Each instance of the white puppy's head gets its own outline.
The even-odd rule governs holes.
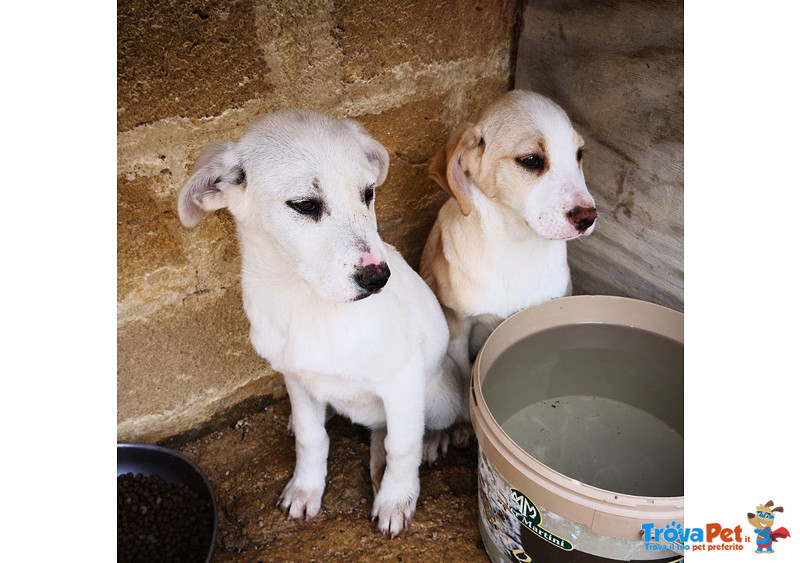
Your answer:
[[[269,245],[288,266],[322,298],[337,302],[355,301],[376,293],[387,283],[390,274],[386,261],[386,250],[378,235],[374,201],[375,188],[385,181],[389,164],[389,154],[358,122],[348,119],[336,119],[320,113],[306,110],[280,110],[252,124],[238,142],[215,143],[204,150],[179,197],[179,216],[185,226],[194,227],[205,212],[227,207],[236,220],[243,247],[261,245]]]
[[[573,128],[566,113],[549,99],[532,92],[514,90],[502,96],[485,109],[477,124],[462,124],[451,136],[446,145],[437,155],[429,169],[431,178],[456,199],[463,214],[468,216],[473,206],[474,189],[480,190],[490,199],[509,208],[540,236],[549,239],[568,239],[590,233],[594,228],[596,217],[595,203],[587,189],[582,171],[583,139]]]

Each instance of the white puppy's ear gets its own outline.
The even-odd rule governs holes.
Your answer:
[[[387,151],[378,141],[373,138],[362,124],[352,119],[344,119],[343,122],[355,133],[374,172],[376,177],[376,185],[381,185],[385,180],[387,176],[389,167],[389,155]]]
[[[204,212],[213,211],[230,205],[234,198],[238,198],[244,193],[245,175],[242,166],[237,160],[232,150],[234,143],[230,141],[212,143],[202,151],[194,167],[191,175],[182,189],[178,201],[179,218],[184,226],[193,227],[198,224]]]
[[[470,123],[464,123],[457,128],[450,137],[445,145],[434,158],[429,167],[429,177],[433,180],[446,192],[456,200],[463,215],[468,216],[472,209],[470,190],[467,179],[468,175],[477,175],[477,170],[472,170],[479,165],[484,143],[478,127]]]

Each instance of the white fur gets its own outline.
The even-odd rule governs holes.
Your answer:
[[[296,468],[278,503],[293,518],[313,518],[318,513],[325,485],[328,439],[325,429],[326,405],[373,430],[370,462],[374,483],[381,482],[372,509],[381,531],[395,536],[411,521],[419,491],[418,468],[423,454],[423,429],[441,430],[451,424],[461,406],[456,371],[446,356],[449,329],[433,293],[394,248],[378,237],[374,203],[365,203],[364,190],[382,183],[388,171],[388,153],[355,121],[334,119],[323,114],[301,110],[280,110],[253,124],[238,142],[211,145],[181,192],[179,207],[181,219],[188,227],[197,224],[202,212],[227,207],[236,221],[242,257],[242,287],[244,307],[251,325],[250,337],[255,350],[284,375],[292,407],[291,429],[296,437]],[[385,286],[379,292],[367,292],[354,280],[361,267],[383,263],[391,271]],[[318,220],[300,214],[287,203],[317,198],[324,204]]]

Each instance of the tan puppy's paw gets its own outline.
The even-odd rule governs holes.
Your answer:
[[[454,446],[461,448],[468,446],[471,438],[475,434],[472,425],[468,422],[458,422],[451,427],[450,434],[451,439]]]
[[[446,456],[450,442],[450,436],[447,431],[429,431],[426,432],[423,444],[423,461],[429,465],[434,464],[437,460]]]

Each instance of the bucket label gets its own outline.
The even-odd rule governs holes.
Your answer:
[[[493,563],[617,563],[624,561],[655,563],[676,563],[683,560],[683,556],[668,552],[662,552],[665,557],[653,559],[643,541],[611,540],[611,538],[599,537],[588,529],[562,519],[557,515],[536,504],[503,476],[492,464],[481,450],[479,457],[479,493],[478,502],[480,517],[479,525],[486,550]],[[554,529],[556,533],[542,527],[542,525]],[[618,545],[614,542],[624,542]]]
[[[542,519],[540,512],[534,503],[526,496],[515,488],[511,488],[509,496],[509,507],[512,513],[521,524],[544,540],[566,551],[573,551],[573,545],[565,539],[555,535],[543,528],[539,526]]]

